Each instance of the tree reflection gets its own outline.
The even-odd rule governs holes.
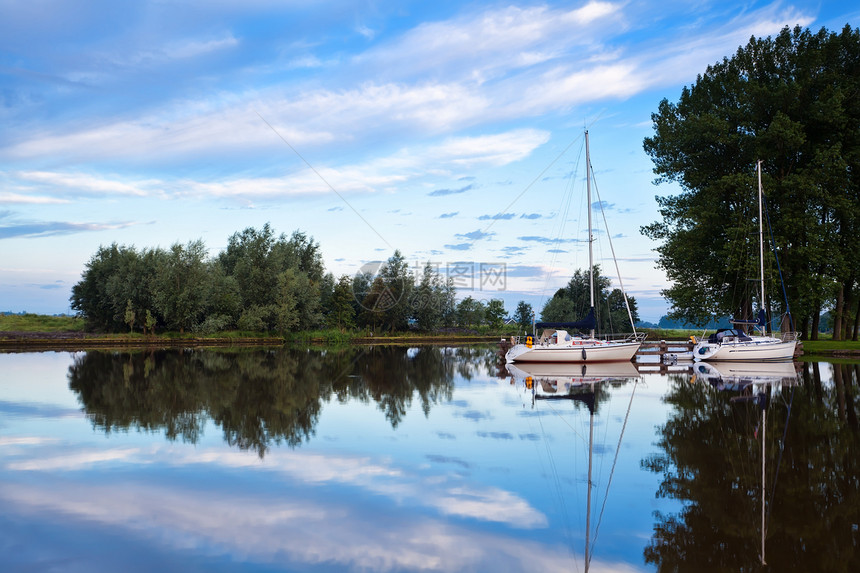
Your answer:
[[[90,352],[77,356],[69,372],[70,387],[77,395],[93,425],[106,433],[131,430],[164,432],[168,439],[196,443],[209,419],[222,429],[226,443],[244,450],[255,450],[262,458],[270,447],[283,443],[293,448],[312,438],[324,403],[330,400],[375,402],[393,428],[401,422],[415,399],[427,416],[433,404],[451,400],[455,375],[463,376],[486,362],[492,351],[432,347],[412,348],[378,346],[350,348],[341,351],[277,350],[159,350],[143,352]]]
[[[860,483],[858,479],[858,386],[860,365],[834,365],[833,385],[823,385],[818,364],[805,364],[800,385],[770,390],[765,444],[766,522],[766,565],[760,561],[762,460],[761,433],[762,410],[756,401],[734,399],[738,392],[719,391],[703,381],[691,383],[687,377],[675,377],[665,399],[674,406],[674,413],[659,430],[661,452],[643,460],[642,466],[664,477],[657,495],[684,501],[684,508],[676,515],[656,515],[654,535],[644,554],[647,562],[657,565],[659,571],[860,571],[860,530]]]

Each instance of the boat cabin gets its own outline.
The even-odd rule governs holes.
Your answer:
[[[712,344],[718,344],[726,342],[747,342],[753,339],[739,329],[719,329],[717,332],[709,336],[708,342]]]

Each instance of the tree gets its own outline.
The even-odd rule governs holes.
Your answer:
[[[360,301],[358,314],[360,323],[375,330],[382,329],[388,331],[403,331],[407,329],[412,311],[411,305],[414,286],[414,279],[405,260],[400,251],[396,250],[392,257],[380,265],[376,274],[369,272],[361,272],[356,275],[353,286],[356,299]]]
[[[124,319],[126,324],[128,324],[130,333],[133,332],[135,320],[135,312],[130,299],[128,299],[124,315]]]
[[[348,329],[355,326],[355,311],[353,305],[352,281],[348,275],[342,275],[334,287],[330,301],[327,319],[329,327],[338,328],[342,330]]]
[[[197,239],[184,246],[177,243],[170,248],[164,265],[159,268],[156,279],[155,306],[164,318],[168,328],[177,329],[181,332],[189,329],[203,319],[207,300],[206,296],[210,291],[209,282],[210,276],[206,262],[206,247],[202,240]]]
[[[470,296],[466,296],[457,306],[457,312],[458,322],[460,326],[469,328],[480,325],[483,322],[485,309],[483,303],[479,300],[474,299]]]
[[[752,39],[733,56],[708,67],[692,86],[684,88],[677,104],[664,99],[652,117],[655,135],[644,140],[644,148],[653,160],[657,183],[672,181],[681,185],[681,194],[657,198],[662,220],[642,228],[643,234],[660,242],[658,263],[673,285],[662,293],[673,305],[671,316],[702,325],[716,315],[752,316],[754,304],[771,308],[774,314],[787,311],[778,280],[781,270],[791,308],[804,335],[812,328],[814,337],[820,309],[833,304],[842,336],[857,313],[857,271],[860,266],[860,180],[860,131],[860,105],[856,96],[860,87],[860,31],[846,26],[840,34],[786,28],[774,38]],[[757,217],[755,165],[761,159],[768,217],[781,268],[771,253],[765,258],[768,301],[756,300],[749,280],[757,277]]]
[[[393,331],[405,331],[408,327],[408,321],[411,314],[410,301],[414,287],[414,278],[405,259],[398,249],[380,269],[379,273],[385,283],[385,299],[381,301],[384,312],[384,321],[387,329]]]
[[[533,318],[534,312],[531,304],[522,301],[519,301],[513,317],[517,324],[524,329],[530,329],[533,323]]]
[[[559,289],[545,305],[541,313],[541,320],[545,322],[574,322],[586,317],[590,308],[590,280],[587,272],[577,269],[567,285]],[[600,275],[600,266],[596,264],[593,268],[595,295],[595,312],[597,320],[597,332],[608,333],[629,332],[632,326],[628,317],[623,292],[619,289],[608,290],[611,284],[610,278]],[[638,320],[637,304],[634,297],[627,295],[634,323]]]
[[[491,327],[495,329],[501,328],[504,323],[505,318],[507,314],[504,306],[504,302],[500,299],[491,299],[487,304],[485,311],[485,318]]]
[[[424,267],[420,283],[414,290],[411,306],[413,315],[420,330],[428,332],[437,330],[443,323],[443,309],[445,302],[445,293],[444,284],[438,272],[431,263],[427,262]]]

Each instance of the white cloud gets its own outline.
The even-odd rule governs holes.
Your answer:
[[[0,204],[6,203],[29,204],[62,204],[69,203],[69,200],[52,197],[48,197],[24,194],[4,192],[0,192]]]
[[[129,183],[87,174],[38,171],[30,171],[28,172],[20,172],[16,174],[20,180],[56,189],[61,188],[71,190],[73,194],[81,195],[92,194],[138,196],[152,195],[151,187],[158,184],[154,181]]]

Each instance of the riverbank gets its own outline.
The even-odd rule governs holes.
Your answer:
[[[410,332],[391,335],[373,336],[365,332],[343,332],[332,330],[297,333],[286,337],[261,333],[231,332],[205,336],[189,333],[165,333],[146,335],[137,333],[115,334],[88,333],[83,330],[83,321],[75,317],[50,317],[39,315],[2,315],[0,319],[0,350],[22,351],[35,350],[53,350],[76,351],[100,348],[168,348],[221,347],[277,347],[286,345],[329,346],[380,344],[424,344],[453,345],[483,343],[496,343],[511,336],[512,332],[482,332],[464,329],[455,329],[433,334],[425,334]],[[825,339],[802,342],[802,355],[806,358],[822,357],[860,360],[860,341],[836,341]],[[686,341],[689,336],[688,330],[646,330],[647,340]]]
[[[424,335],[410,334],[386,336],[345,335],[337,333],[308,333],[291,337],[268,335],[239,335],[202,337],[175,333],[164,335],[138,335],[96,334],[73,331],[0,331],[0,350],[53,350],[76,351],[100,348],[176,348],[253,346],[258,347],[278,347],[286,345],[328,346],[382,344],[452,344],[497,343],[500,339],[500,335],[462,334]]]

